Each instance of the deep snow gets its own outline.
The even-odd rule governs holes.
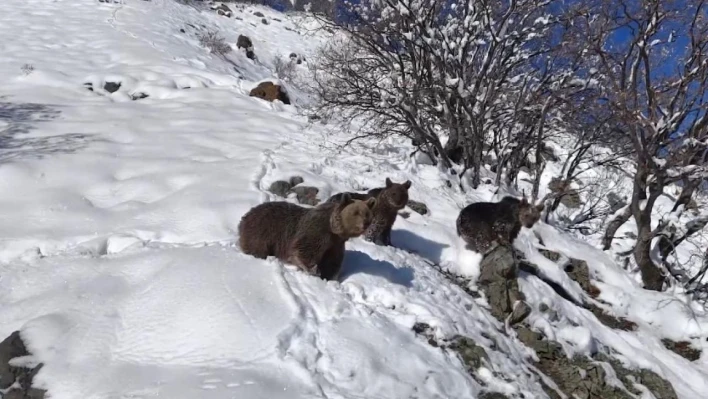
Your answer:
[[[340,137],[319,125],[309,126],[294,106],[267,102],[246,96],[259,81],[273,76],[273,57],[294,52],[311,59],[325,35],[311,33],[312,21],[251,6],[228,18],[166,0],[124,0],[122,4],[99,3],[92,0],[4,0],[0,17],[0,222],[0,338],[20,329],[36,359],[46,364],[34,380],[55,398],[136,398],[158,396],[174,398],[475,398],[483,386],[466,372],[456,355],[431,346],[410,329],[417,321],[431,325],[439,337],[467,335],[487,350],[491,361],[476,374],[493,391],[541,398],[546,396],[528,367],[532,351],[503,332],[504,326],[489,314],[485,300],[472,298],[430,266],[433,262],[475,278],[479,272],[479,256],[464,250],[455,235],[454,220],[465,203],[493,198],[494,189],[487,185],[470,194],[446,186],[447,174],[409,157],[406,142],[366,142],[339,150]],[[657,293],[642,291],[636,275],[623,270],[612,257],[577,238],[542,223],[534,228],[549,249],[587,261],[609,311],[638,323],[638,332],[617,331],[601,325],[592,314],[565,301],[535,276],[525,275],[519,282],[533,308],[544,302],[560,314],[559,322],[534,309],[530,324],[564,344],[568,352],[587,353],[601,346],[613,349],[628,367],[648,367],[670,381],[682,399],[700,398],[708,389],[708,366],[705,355],[693,363],[665,349],[659,339],[690,340],[697,348],[707,349],[708,316],[677,293]],[[348,243],[341,283],[321,281],[274,260],[262,261],[241,254],[235,245],[238,220],[252,206],[275,197],[264,191],[273,180],[299,174],[307,185],[319,187],[321,199],[340,191],[379,187],[387,175],[395,181],[412,180],[411,197],[428,205],[432,213],[397,219],[393,234],[394,248],[380,248],[356,238]],[[525,228],[516,244],[542,271],[576,297],[586,295],[558,266],[538,253],[536,235]],[[224,60],[200,46],[195,33],[204,27],[218,30],[235,49]],[[234,47],[239,33],[252,37],[258,61],[254,63]],[[307,100],[305,94],[292,85],[287,86],[296,103]],[[112,95],[102,90],[105,82],[121,82],[121,88]],[[146,93],[150,97],[132,102],[131,94]],[[270,23],[264,25],[255,11],[263,13]],[[83,86],[91,81],[93,92]]]

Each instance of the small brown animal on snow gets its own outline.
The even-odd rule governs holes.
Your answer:
[[[391,182],[390,178],[386,178],[386,186],[369,190],[367,194],[351,193],[340,193],[331,197],[328,202],[337,201],[344,195],[348,195],[356,199],[365,200],[371,198],[376,198],[377,202],[373,210],[373,221],[363,237],[368,241],[372,241],[378,245],[391,245],[391,229],[397,217],[398,211],[404,208],[409,201],[408,190],[412,184],[410,180],[400,184]]]
[[[303,270],[328,280],[337,279],[340,271],[345,252],[345,242],[350,238],[359,236],[366,231],[372,221],[372,210],[377,202],[374,197],[365,201],[355,200],[348,196],[343,196],[340,201],[324,203],[314,208],[307,208],[284,201],[263,203],[253,208],[243,216],[239,224],[239,245],[244,253],[263,259],[273,255],[281,260],[295,265]]]

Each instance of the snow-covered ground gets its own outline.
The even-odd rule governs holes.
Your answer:
[[[46,364],[33,381],[54,399],[95,398],[470,398],[485,390],[533,398],[547,397],[529,368],[531,352],[490,315],[484,298],[474,299],[430,266],[436,263],[475,277],[479,272],[479,257],[463,249],[455,234],[454,219],[466,203],[493,198],[491,185],[469,194],[448,187],[440,170],[411,159],[405,142],[362,143],[340,151],[329,130],[307,124],[296,108],[247,96],[260,80],[273,77],[273,57],[294,52],[310,58],[325,36],[310,33],[311,21],[250,6],[228,18],[166,0],[124,0],[122,4],[99,3],[94,0],[4,0],[0,8],[0,313],[0,339],[19,329],[36,360]],[[708,349],[708,314],[674,294],[647,292],[606,253],[543,222],[534,228],[549,249],[587,261],[609,311],[639,324],[637,332],[615,331],[599,323],[592,314],[561,299],[550,287],[534,276],[523,276],[520,285],[533,309],[529,323],[577,354],[610,347],[629,368],[647,367],[670,381],[681,399],[701,398],[708,390],[708,355],[692,363],[663,347],[659,339],[688,340],[697,348]],[[398,218],[392,235],[394,248],[377,247],[358,238],[348,242],[341,282],[325,282],[274,260],[260,261],[239,252],[235,230],[242,215],[255,204],[275,198],[265,190],[272,181],[294,175],[303,176],[307,185],[319,187],[321,199],[339,191],[381,186],[386,176],[397,182],[412,180],[411,198],[428,204],[430,214]],[[454,353],[430,345],[411,330],[414,323],[428,323],[440,338],[461,334],[471,338],[488,351],[490,361],[472,378]],[[579,298],[585,294],[557,265],[538,254],[536,235],[525,228],[516,244],[549,277]],[[199,45],[198,31],[216,29],[235,49],[224,60]],[[254,62],[234,46],[239,33],[252,37],[258,61]],[[561,319],[552,321],[536,308],[543,302],[559,313]],[[101,89],[107,81],[122,84],[112,95]],[[305,96],[294,87],[288,87],[296,104]],[[131,101],[140,92],[150,97]]]

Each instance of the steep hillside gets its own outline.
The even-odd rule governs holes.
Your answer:
[[[635,273],[623,269],[594,243],[544,223],[523,230],[515,245],[523,264],[517,278],[494,274],[515,263],[510,254],[499,252],[487,259],[465,250],[455,234],[455,217],[467,203],[495,198],[496,187],[485,185],[476,191],[461,192],[457,178],[408,155],[413,151],[407,141],[364,141],[341,149],[346,136],[321,123],[310,124],[297,110],[309,100],[297,83],[326,37],[307,16],[230,3],[220,12],[171,0],[100,2],[93,0],[5,0],[1,6],[0,45],[0,316],[0,362],[0,392],[61,398],[395,398],[555,398],[572,393],[594,398],[701,398],[708,389],[708,314],[676,292],[660,293],[644,291]],[[412,180],[411,199],[425,204],[428,212],[406,208],[393,227],[393,247],[378,247],[357,237],[348,243],[341,282],[325,282],[275,260],[262,261],[242,254],[236,245],[239,218],[254,205],[279,198],[269,190],[272,183],[299,175],[321,201],[335,193],[382,186],[386,176],[397,182]],[[270,102],[248,95],[263,80],[274,79],[279,57],[287,61],[291,53],[303,61],[282,79],[292,103]],[[214,31],[233,49],[222,56],[210,52],[201,36]],[[494,299],[521,292],[528,306],[521,316]],[[663,338],[699,352],[699,357],[688,359],[666,348]],[[256,60],[236,46],[239,35],[250,36]],[[559,165],[552,165],[543,180],[547,185]]]

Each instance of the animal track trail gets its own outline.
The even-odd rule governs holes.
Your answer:
[[[288,297],[297,308],[297,314],[292,323],[286,330],[282,331],[278,339],[278,352],[281,359],[291,358],[305,378],[317,389],[322,396],[326,397],[315,371],[317,362],[322,355],[322,351],[318,344],[317,327],[320,323],[312,304],[307,298],[306,294],[294,273],[303,273],[300,271],[290,272],[281,268],[280,276]]]

